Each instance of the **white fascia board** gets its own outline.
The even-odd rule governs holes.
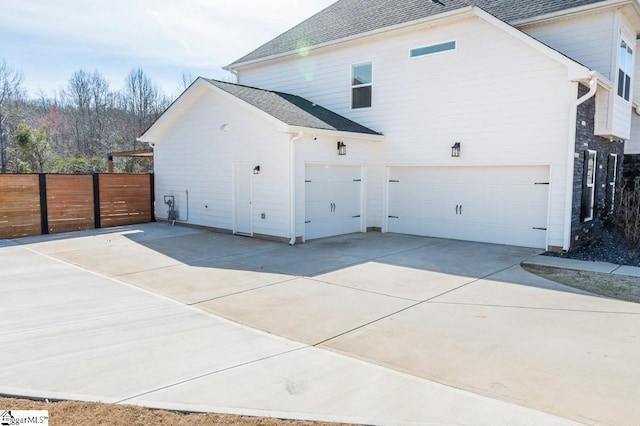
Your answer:
[[[485,21],[493,25],[508,34],[523,42],[529,46],[559,63],[567,67],[567,76],[569,81],[588,81],[592,75],[590,69],[580,64],[523,32],[486,12],[480,8],[473,6],[474,14]]]
[[[311,46],[305,47],[308,51],[311,51],[360,39],[401,29],[422,24],[428,23],[432,25],[438,23],[445,21],[457,19],[461,17],[468,16],[472,14],[474,6],[468,6],[441,14],[403,23],[370,31],[343,38],[330,41]],[[234,64],[229,64],[221,69],[235,73],[238,69],[258,63],[269,61],[298,54],[299,50],[295,50]]]
[[[320,135],[339,138],[350,139],[364,140],[376,142],[381,142],[385,140],[385,136],[372,134],[324,129],[296,126],[287,126],[280,129],[279,130],[284,133],[289,133],[296,134],[300,132],[310,135]]]
[[[164,127],[167,123],[171,121],[172,117],[180,108],[194,93],[206,86],[206,81],[199,76],[177,99],[173,101],[148,129],[139,137],[135,139],[140,142],[155,143],[157,140],[157,135]]]
[[[143,142],[155,143],[159,134],[166,125],[170,123],[173,116],[187,100],[196,94],[194,93],[209,90],[219,95],[226,100],[237,104],[242,107],[272,123],[280,128],[284,127],[288,127],[287,124],[269,114],[211,83],[202,77],[198,77],[193,84],[175,100],[156,121],[137,140]]]

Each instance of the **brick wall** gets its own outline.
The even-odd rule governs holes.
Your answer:
[[[574,177],[570,250],[574,249],[587,244],[600,237],[608,213],[607,192],[607,165],[610,154],[618,154],[616,189],[622,184],[623,157],[624,143],[620,141],[613,141],[594,135],[595,96],[578,106],[576,128],[576,145],[575,150],[576,154],[574,166]],[[585,161],[585,153],[588,149],[597,151],[596,160],[596,172],[593,220],[581,222],[581,207]],[[588,92],[587,87],[580,85],[578,96],[582,96]]]

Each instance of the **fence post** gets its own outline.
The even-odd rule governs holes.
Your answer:
[[[39,185],[40,205],[41,227],[41,234],[45,235],[49,234],[48,217],[47,197],[46,180],[46,173],[39,173]]]
[[[150,173],[150,193],[151,197],[150,201],[151,207],[151,222],[156,222],[155,211],[155,190],[154,173]]]
[[[99,178],[99,174],[94,172],[93,177],[93,191],[94,213],[94,229],[101,229],[100,210],[100,199]]]

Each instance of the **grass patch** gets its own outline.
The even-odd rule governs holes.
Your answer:
[[[273,426],[277,425],[294,426],[329,426],[335,424],[318,422],[286,420],[260,417],[250,417],[221,414],[208,414],[184,413],[162,410],[154,410],[136,406],[70,401],[52,402],[0,397],[0,410],[49,410],[49,424],[57,426],[95,426],[99,425],[118,426],[140,426],[155,425],[178,426],[203,426],[222,425],[245,426]]]
[[[636,277],[603,273],[583,271],[529,264],[525,264],[521,266],[529,272],[555,282],[603,296],[631,302],[640,303],[640,277]]]

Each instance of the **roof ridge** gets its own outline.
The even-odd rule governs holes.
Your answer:
[[[300,99],[309,100],[302,97],[294,94],[272,90],[261,88],[255,86],[251,86],[238,83],[228,82],[211,78],[202,77],[211,82],[215,82],[220,83],[251,89],[275,94],[280,95],[292,96]]]

